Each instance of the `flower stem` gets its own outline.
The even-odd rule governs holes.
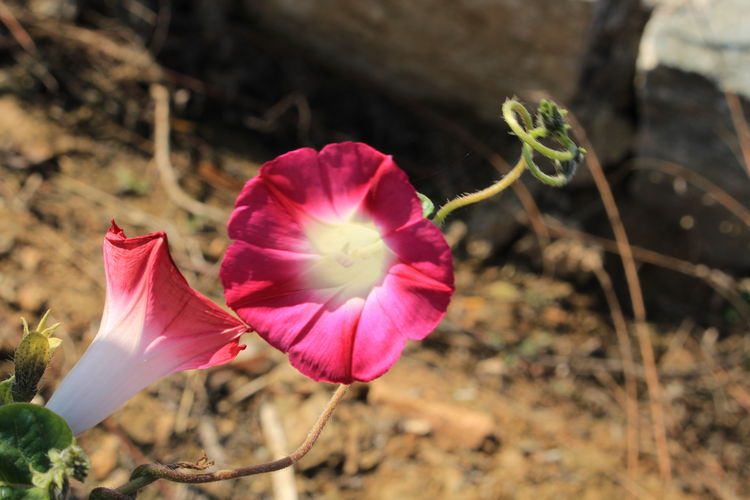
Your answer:
[[[565,121],[566,111],[550,101],[542,100],[539,105],[535,126],[535,121],[524,105],[514,98],[506,100],[502,107],[503,118],[523,144],[521,157],[508,175],[489,187],[471,194],[460,196],[442,206],[432,220],[437,226],[442,226],[447,216],[456,209],[481,201],[501,192],[519,178],[526,167],[534,177],[546,184],[556,187],[564,186],[570,181],[575,172],[577,165],[582,161],[585,150],[578,148],[568,135],[570,128]],[[534,162],[535,151],[553,161],[555,175],[547,175]],[[564,150],[553,149],[541,143],[538,139],[546,139],[562,145]],[[519,123],[519,117],[523,124]]]
[[[129,495],[159,479],[164,479],[175,482],[195,484],[212,482],[271,472],[291,466],[305,456],[312,448],[337,405],[343,398],[349,386],[343,384],[338,386],[325,408],[315,423],[311,428],[304,442],[291,454],[283,458],[261,464],[207,473],[188,473],[180,472],[176,469],[186,464],[165,465],[157,464],[148,464],[137,467],[132,474],[129,482],[114,490],[103,488],[97,488],[92,491],[89,500],[95,500],[129,498]]]
[[[442,206],[438,211],[432,220],[437,226],[442,226],[446,217],[452,212],[457,209],[483,200],[493,196],[503,191],[520,177],[526,168],[526,163],[523,157],[521,157],[511,171],[501,179],[492,185],[477,192],[458,197]]]
[[[533,123],[530,114],[522,104],[514,99],[510,99],[505,101],[502,107],[503,118],[515,134],[524,142],[543,155],[553,160],[562,161],[568,161],[576,159],[576,154],[569,145],[573,143],[565,136],[566,141],[563,141],[566,146],[566,151],[559,151],[544,145],[536,139],[539,137],[546,137],[547,131],[543,128],[538,128],[532,129]],[[526,126],[525,130],[518,122],[516,118],[516,112],[521,116]]]

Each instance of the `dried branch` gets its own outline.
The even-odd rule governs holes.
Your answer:
[[[677,163],[654,158],[637,158],[632,161],[633,168],[638,169],[654,169],[684,180],[694,186],[709,194],[720,204],[739,219],[747,226],[750,227],[750,210],[726,191],[703,176]]]
[[[11,35],[25,51],[32,53],[36,51],[36,45],[31,37],[7,6],[2,2],[0,2],[0,22],[7,28]]]
[[[672,469],[667,440],[666,424],[664,416],[662,388],[659,379],[649,328],[646,322],[646,312],[643,294],[631,246],[610,186],[595,152],[583,129],[571,113],[568,118],[580,142],[587,151],[586,161],[600,195],[618,246],[618,252],[622,261],[635,318],[635,328],[647,374],[647,382],[652,418],[653,432],[657,450],[658,463],[661,477],[666,489],[670,489],[672,482]]]
[[[613,288],[611,278],[602,266],[596,266],[593,271],[605,295],[611,314],[618,342],[621,355],[625,380],[626,396],[625,404],[627,424],[627,467],[629,479],[635,482],[638,476],[639,432],[638,400],[637,387],[635,379],[636,367],[629,333],[623,312]]]
[[[147,464],[137,467],[134,471],[129,482],[115,490],[104,488],[97,488],[91,492],[90,500],[105,499],[132,498],[128,496],[159,479],[164,479],[178,483],[197,484],[220,481],[281,470],[296,463],[308,453],[315,443],[338,403],[343,399],[349,386],[343,384],[338,386],[322,413],[312,427],[303,443],[292,453],[282,458],[261,464],[207,473],[183,473],[178,471],[184,464],[163,465],[159,464]]]
[[[265,402],[261,406],[259,411],[260,421],[264,436],[269,450],[274,457],[283,457],[286,453],[287,443],[283,428],[281,424],[279,415],[273,403],[269,402]],[[275,500],[297,500],[298,496],[294,479],[294,472],[292,467],[273,472],[271,476]]]
[[[170,131],[169,122],[169,95],[167,89],[161,84],[151,84],[151,94],[155,104],[154,121],[154,161],[167,194],[178,206],[194,214],[222,224],[228,220],[228,213],[221,209],[199,202],[188,195],[179,185],[178,179],[170,160],[170,154],[169,135]]]

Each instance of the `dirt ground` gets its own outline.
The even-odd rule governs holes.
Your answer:
[[[457,292],[443,323],[425,342],[411,343],[395,367],[378,380],[352,389],[310,453],[295,467],[292,483],[301,498],[349,499],[652,498],[742,498],[750,495],[750,333],[733,308],[724,302],[683,318],[648,325],[663,395],[654,403],[647,392],[648,369],[633,331],[616,333],[617,313],[613,315],[597,277],[606,276],[603,250],[587,238],[553,238],[540,258],[534,233],[521,234],[499,259],[478,259],[464,247],[465,226],[457,219],[446,231],[456,250]],[[21,334],[20,315],[33,322],[49,307],[64,342],[47,374],[39,403],[48,398],[96,332],[103,305],[102,239],[113,217],[129,236],[166,230],[175,260],[194,288],[223,304],[217,270],[227,241],[221,218],[226,216],[241,185],[267,160],[288,148],[354,137],[391,137],[377,127],[340,128],[358,95],[346,101],[336,118],[325,114],[330,94],[255,94],[238,119],[231,113],[238,100],[182,73],[170,73],[126,43],[131,33],[92,15],[89,27],[48,21],[14,10],[35,45],[27,49],[5,36],[0,85],[0,359],[9,360]],[[93,486],[119,487],[136,465],[148,462],[196,461],[204,453],[222,469],[271,460],[269,428],[280,423],[288,451],[300,444],[334,387],[310,381],[289,367],[284,356],[253,335],[245,335],[248,348],[230,365],[205,371],[176,374],[147,388],[102,424],[79,437],[80,444],[91,456],[93,468],[85,484],[74,484],[76,498],[84,498]],[[161,482],[147,487],[139,499],[276,499],[271,475],[260,476],[194,487]],[[190,209],[169,190],[153,160],[154,107],[150,91],[154,82],[166,82],[174,110],[171,120],[172,168],[183,191],[201,206]],[[654,437],[653,404],[665,412],[666,447],[660,450]],[[433,158],[443,153],[436,147],[419,162],[420,150],[404,160],[412,172],[425,172]],[[368,116],[395,113],[375,96]],[[659,451],[669,454],[671,484],[659,468]],[[629,371],[623,348],[633,351],[636,365]],[[294,75],[296,61],[289,62],[284,71]],[[729,319],[712,323],[718,311]],[[410,114],[397,127],[409,128]],[[164,49],[169,55],[180,38]],[[625,384],[628,370],[635,385]],[[11,368],[4,360],[0,374]]]

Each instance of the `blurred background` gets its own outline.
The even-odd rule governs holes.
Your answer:
[[[346,140],[363,141],[394,157],[418,189],[438,203],[492,183],[519,158],[520,146],[499,117],[503,100],[514,95],[533,106],[549,97],[570,109],[576,139],[590,152],[571,185],[558,190],[541,185],[527,175],[504,195],[451,216],[446,227],[457,269],[457,294],[442,325],[424,343],[412,344],[390,373],[350,394],[311,453],[288,475],[273,481],[267,475],[198,487],[163,483],[148,487],[139,498],[188,499],[273,499],[738,498],[750,496],[750,277],[750,28],[750,4],[745,0],[317,0],[4,0],[0,1],[0,343],[3,374],[21,335],[19,315],[33,323],[49,307],[65,341],[55,358],[42,393],[47,398],[96,333],[105,295],[100,243],[113,217],[129,236],[167,230],[175,259],[193,287],[224,304],[217,272],[227,241],[224,225],[237,193],[263,162],[291,149]],[[249,347],[233,364],[209,371],[176,374],[142,392],[115,415],[79,439],[94,463],[88,481],[74,486],[79,499],[95,486],[121,486],[138,463],[195,461],[204,450],[220,469],[261,462],[300,443],[332,390],[293,371],[281,354],[248,334]]]

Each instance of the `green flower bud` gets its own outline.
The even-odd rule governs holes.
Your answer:
[[[80,481],[84,480],[88,473],[90,468],[90,463],[89,459],[83,450],[76,445],[71,445],[63,450],[51,449],[48,453],[51,465],[47,471],[38,471],[32,468],[32,483],[36,486],[48,491],[50,499],[54,500],[61,499],[65,499],[69,490],[69,483],[68,478],[72,477]]]
[[[15,354],[14,360],[15,366],[15,378],[12,384],[12,399],[17,402],[29,402],[37,392],[38,383],[44,373],[54,351],[60,345],[61,339],[49,337],[60,323],[48,327],[44,327],[50,311],[47,311],[40,321],[36,330],[30,332],[27,322],[22,318],[24,330],[24,336]]]
[[[537,116],[539,125],[545,128],[548,134],[552,137],[560,138],[568,136],[568,126],[565,122],[564,116],[568,111],[562,110],[553,102],[545,100],[541,100],[538,109],[538,114]]]
[[[88,457],[82,449],[76,445],[72,445],[61,451],[53,449],[49,451],[49,457],[53,467],[64,468],[65,474],[79,481],[83,481],[88,474],[90,467],[90,462]]]
[[[15,376],[12,376],[7,379],[1,382],[0,383],[0,406],[14,402],[12,395],[12,387],[15,380]]]

